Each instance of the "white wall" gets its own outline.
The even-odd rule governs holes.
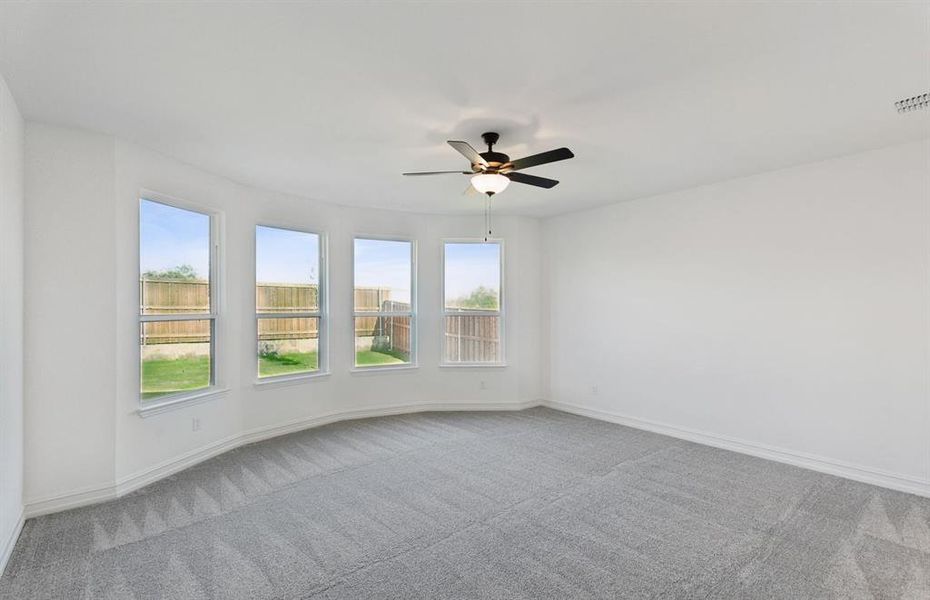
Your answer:
[[[113,476],[115,356],[114,225],[114,142],[103,135],[47,127],[27,123],[25,171],[27,196],[25,218],[26,275],[25,280],[25,501],[66,490],[83,490],[107,484]]]
[[[27,213],[27,329],[27,508],[35,513],[107,497],[176,468],[188,456],[221,450],[242,436],[292,424],[300,426],[331,414],[433,406],[515,407],[542,399],[540,336],[540,250],[539,221],[515,217],[495,219],[495,233],[505,240],[506,361],[507,368],[439,368],[439,285],[441,237],[477,237],[482,230],[482,218],[449,217],[343,207],[243,186],[126,142],[83,131],[30,123],[27,129],[26,173],[30,204]],[[138,198],[144,188],[224,212],[224,301],[219,342],[218,375],[229,391],[224,397],[143,419],[137,414]],[[252,255],[254,225],[258,222],[322,230],[328,235],[331,306],[331,376],[295,385],[255,387],[254,297]],[[418,240],[419,366],[417,370],[359,374],[348,371],[352,364],[351,285],[351,237],[355,233],[403,235]],[[64,367],[49,354],[75,361]],[[201,431],[191,431],[194,417],[200,419]]]
[[[23,248],[23,204],[24,198],[23,179],[24,123],[5,81],[0,76],[0,574],[3,569],[22,522],[23,506]]]
[[[922,141],[545,220],[543,230],[546,252],[544,280],[549,292],[550,399],[558,406],[815,467],[930,495],[930,207],[930,141]]]

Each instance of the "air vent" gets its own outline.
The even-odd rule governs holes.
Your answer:
[[[895,102],[895,107],[898,112],[903,114],[912,111],[920,109],[924,109],[930,106],[930,93],[925,93],[923,94],[908,98]]]

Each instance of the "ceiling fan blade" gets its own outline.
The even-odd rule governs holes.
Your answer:
[[[467,196],[471,196],[478,195],[477,191],[471,183],[469,183],[467,187],[463,192],[462,195]]]
[[[411,172],[403,173],[404,176],[423,176],[428,175],[451,174],[474,174],[470,171],[435,171],[433,172]]]
[[[522,173],[512,172],[505,175],[507,177],[512,181],[549,189],[553,187],[559,183],[559,181],[550,179],[526,174]]]
[[[568,148],[564,147],[554,150],[548,151],[512,161],[508,167],[512,170],[519,170],[539,165],[558,161],[573,158],[574,154]]]
[[[471,145],[464,141],[459,141],[449,140],[447,143],[469,160],[470,164],[478,164],[487,167],[489,166],[487,162]]]

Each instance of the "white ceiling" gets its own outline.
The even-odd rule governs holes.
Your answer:
[[[27,119],[75,126],[112,133],[241,182],[343,204],[454,213],[482,210],[480,197],[462,195],[467,177],[403,178],[401,171],[467,168],[466,161],[445,144],[446,139],[466,139],[479,148],[481,132],[492,129],[502,134],[499,150],[516,157],[562,146],[571,147],[577,158],[527,171],[563,181],[551,191],[515,184],[495,199],[497,212],[543,216],[669,191],[930,136],[930,111],[897,115],[894,101],[930,90],[930,2],[722,3],[471,3],[101,4],[3,3],[0,7],[0,67]]]

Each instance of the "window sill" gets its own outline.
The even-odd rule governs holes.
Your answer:
[[[442,363],[438,366],[441,368],[462,369],[500,369],[508,367],[507,363]]]
[[[419,369],[419,364],[408,364],[406,365],[387,365],[379,366],[375,365],[366,367],[353,367],[349,372],[356,375],[361,374],[368,374],[399,371],[410,371]]]
[[[212,387],[192,393],[144,404],[137,411],[140,417],[144,418],[155,415],[208,401],[223,396],[229,391],[228,388],[220,388]]]
[[[286,375],[257,379],[253,384],[256,389],[269,389],[297,385],[311,381],[329,377],[331,373],[328,371],[295,375]]]

